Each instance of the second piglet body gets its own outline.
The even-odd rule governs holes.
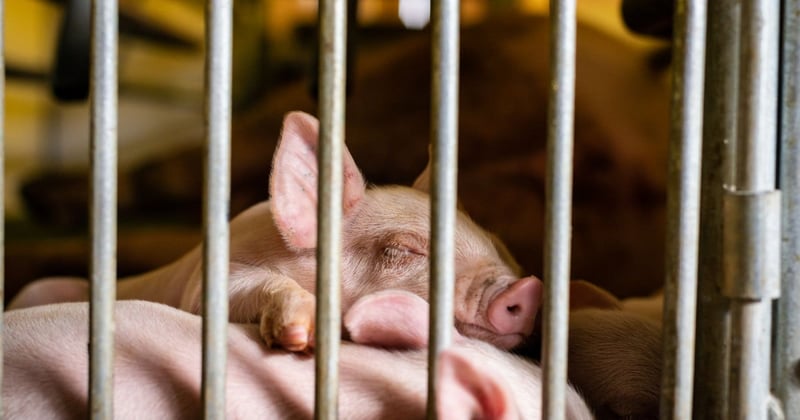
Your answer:
[[[290,350],[301,351],[313,346],[316,268],[317,157],[318,121],[310,115],[294,112],[287,115],[273,162],[270,184],[271,200],[257,204],[236,217],[230,224],[230,321],[259,323],[262,338]],[[383,289],[402,289],[427,299],[429,286],[428,245],[429,229],[429,197],[427,193],[427,174],[423,173],[413,187],[395,186],[368,188],[349,153],[345,150],[343,162],[342,293],[343,312],[361,296]],[[499,243],[462,213],[458,211],[455,236],[456,272],[455,311],[456,327],[466,335],[485,340],[504,348],[514,347],[531,333],[539,303],[541,282],[533,277],[519,279],[512,268],[513,262]],[[174,263],[161,269],[121,281],[118,286],[118,298],[156,301],[196,313],[202,310],[202,244]]]
[[[201,414],[201,321],[199,317],[163,305],[130,300],[116,306],[114,398],[114,419],[200,418]],[[1,388],[5,412],[8,419],[69,419],[86,417],[88,398],[86,343],[88,339],[88,308],[86,304],[72,303],[14,311],[8,314],[3,370],[7,374]],[[439,353],[439,372],[435,394],[440,419],[541,419],[541,370],[532,363],[478,340],[458,339],[453,347]],[[258,331],[251,325],[230,324],[229,328],[226,385],[226,414],[228,418],[249,419],[278,418],[304,419],[313,417],[314,395],[314,360],[312,356],[265,348],[257,339]],[[426,404],[427,354],[425,350],[390,350],[346,342],[342,344],[339,362],[339,417],[345,419],[424,419]],[[377,296],[369,295],[357,301],[358,312],[347,314],[347,325],[363,334],[368,330],[375,343],[389,344],[408,341],[408,335],[424,329],[425,317],[395,317],[392,312],[427,314],[427,304],[415,295],[391,292]],[[584,402],[572,388],[567,389],[567,420],[587,420],[592,418]]]

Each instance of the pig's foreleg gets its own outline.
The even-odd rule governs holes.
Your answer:
[[[273,271],[247,269],[233,271],[229,283],[230,321],[240,323],[259,323],[261,336],[267,345],[279,347],[292,351],[304,351],[313,346],[313,342],[316,300],[313,294],[299,285],[294,279]],[[195,293],[197,305],[191,305],[199,309],[192,312],[199,312],[200,293]]]
[[[260,294],[261,303],[260,308],[260,334],[268,345],[276,344],[290,351],[303,351],[313,347],[314,327],[316,304],[315,296],[298,285],[294,280],[281,275],[275,274],[264,285]]]
[[[316,304],[316,298],[311,292],[305,289],[295,280],[274,270],[256,267],[252,265],[231,262],[228,291],[229,305],[229,321],[237,323],[259,323],[261,336],[267,345],[286,349],[292,351],[304,351],[313,346],[314,325]],[[202,287],[203,281],[202,270],[198,263],[193,271],[182,298],[179,308],[198,315],[202,310]]]

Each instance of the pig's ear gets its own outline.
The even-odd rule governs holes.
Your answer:
[[[412,185],[412,188],[421,191],[430,195],[431,185],[432,162],[431,157],[432,155],[430,145],[429,147],[429,159],[427,165],[416,179]],[[458,199],[456,204],[458,209],[466,213],[466,211],[460,199]]]
[[[436,389],[437,412],[439,418],[456,419],[502,419],[507,420],[519,418],[519,413],[507,386],[472,360],[458,352],[458,349],[447,349],[440,353],[438,361],[438,373]]]
[[[428,163],[420,175],[417,177],[412,186],[413,188],[421,191],[426,193],[430,193],[430,186],[431,166],[431,162],[429,158]]]
[[[348,309],[344,317],[344,326],[352,341],[359,344],[381,347],[421,349],[426,347],[428,343],[428,322],[429,306],[427,302],[418,296],[406,291],[389,289],[370,294],[361,298]]]
[[[592,308],[617,310],[622,309],[622,305],[620,301],[608,291],[583,280],[574,280],[570,282],[570,311],[574,311],[580,309]]]
[[[270,184],[271,208],[275,223],[286,241],[293,247],[307,249],[316,247],[318,190],[317,183],[319,168],[317,160],[318,138],[318,120],[312,116],[302,112],[295,111],[285,115],[281,136],[274,156]],[[349,153],[345,147],[343,153],[343,214],[345,219],[353,213],[352,209],[359,203],[365,192],[364,180]]]

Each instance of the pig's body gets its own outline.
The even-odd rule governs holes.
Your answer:
[[[570,313],[569,327],[568,378],[581,393],[600,419],[620,419],[643,420],[658,419],[662,364],[662,337],[660,324],[645,316],[621,310],[581,309]]]
[[[622,309],[628,312],[636,313],[637,314],[650,319],[659,324],[663,323],[663,301],[664,297],[663,293],[663,289],[659,289],[657,292],[649,296],[639,297],[630,297],[622,300]]]
[[[301,351],[313,345],[315,303],[317,179],[318,169],[317,161],[318,121],[308,114],[294,112],[287,114],[273,162],[270,183],[271,200],[253,206],[236,217],[230,224],[230,320],[234,322],[255,322],[260,324],[261,337],[268,343],[275,343],[287,349]],[[428,294],[428,272],[429,204],[427,172],[423,173],[413,187],[395,186],[368,188],[351,157],[346,151],[343,158],[342,303],[344,312],[358,298],[379,290],[402,289],[426,299]],[[456,283],[455,313],[456,325],[462,333],[491,342],[499,347],[510,348],[519,344],[532,332],[539,303],[541,282],[533,277],[518,279],[512,267],[514,263],[494,240],[463,213],[458,211],[455,229]],[[154,271],[121,281],[118,286],[118,299],[140,299],[163,303],[195,313],[201,312],[202,244],[176,262]],[[87,294],[86,285],[64,280],[48,280],[25,288],[9,307],[16,308],[60,301],[49,297]],[[56,293],[56,289],[69,289],[68,293]]]
[[[200,418],[201,321],[199,317],[162,305],[145,302],[119,302],[116,308],[115,414],[115,418]],[[3,397],[7,419],[58,418],[84,418],[86,414],[87,390],[87,304],[71,303],[11,311],[6,314]],[[313,357],[264,348],[256,326],[230,324],[228,340],[227,418],[311,418],[313,411],[314,364]],[[417,350],[388,350],[343,342],[340,360],[340,419],[398,419],[423,418],[425,414],[427,358],[426,352]],[[540,418],[541,373],[538,366],[479,341],[458,339],[455,357],[480,366],[460,366],[442,375],[437,397],[440,406],[452,406],[461,411],[472,409],[474,404],[510,408],[520,412],[480,418]],[[568,413],[570,419],[588,419],[592,416],[576,392],[568,391]],[[481,374],[488,372],[495,379],[470,377],[482,386],[453,387],[454,382],[465,381],[464,374],[474,368]],[[462,399],[462,392],[488,392],[470,401]],[[487,386],[499,376],[499,389]],[[475,412],[469,411],[466,418],[474,418]],[[450,411],[448,418],[461,418]]]

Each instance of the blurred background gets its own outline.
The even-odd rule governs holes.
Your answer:
[[[632,34],[622,22],[620,0],[579,0],[575,150],[573,276],[595,282],[620,296],[645,295],[659,287],[663,276],[664,193],[669,96],[669,45],[663,40]],[[46,275],[87,275],[89,248],[87,229],[89,124],[88,100],[88,0],[6,0],[5,196],[6,200],[6,299],[10,299],[25,283]],[[119,89],[119,275],[123,276],[151,269],[177,258],[200,241],[202,181],[204,34],[204,0],[120,0]],[[548,86],[547,0],[462,0],[459,195],[474,220],[500,236],[529,274],[542,275],[544,153]],[[427,162],[430,54],[427,0],[352,0],[346,144],[368,180],[374,183],[411,183]],[[316,0],[238,0],[234,1],[232,215],[266,198],[271,158],[283,114],[295,108],[315,113]]]

